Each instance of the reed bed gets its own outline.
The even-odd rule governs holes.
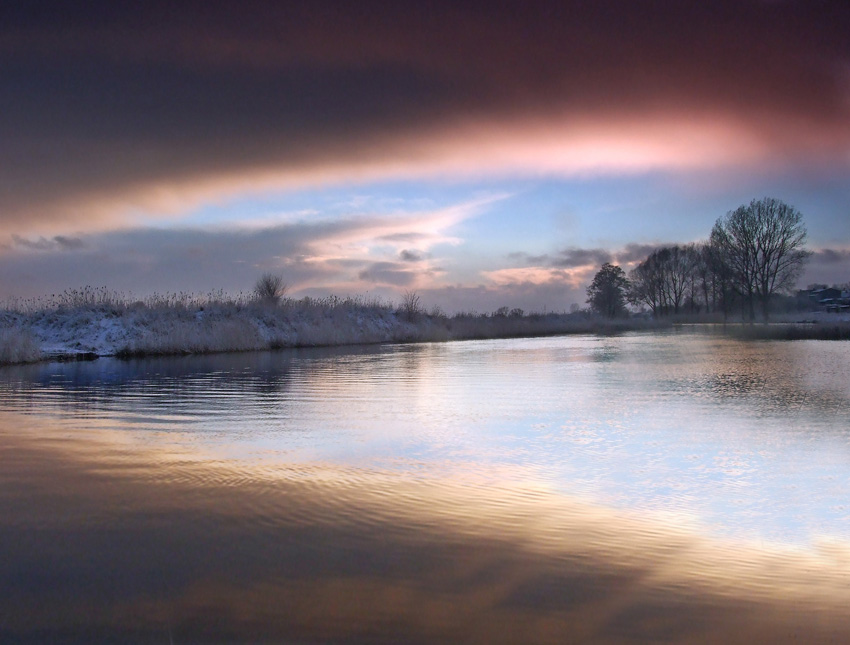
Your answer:
[[[27,331],[13,327],[0,328],[0,364],[14,364],[34,362],[41,360],[43,356],[38,343],[31,333]]]
[[[833,322],[754,324],[732,325],[726,327],[726,333],[737,338],[752,340],[850,340],[850,321],[837,321]]]
[[[580,313],[525,313],[504,308],[489,314],[470,312],[447,316],[437,308],[427,312],[408,296],[399,304],[371,297],[282,298],[271,303],[243,293],[232,295],[217,290],[206,294],[175,293],[157,294],[141,299],[103,287],[86,287],[40,298],[9,301],[0,310],[0,363],[7,364],[63,357],[168,355],[259,350],[296,347],[407,342],[424,342],[568,334],[614,334],[629,330],[665,327],[668,323],[636,318],[609,321]]]

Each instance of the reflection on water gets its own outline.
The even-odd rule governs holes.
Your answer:
[[[846,640],[850,630],[845,608],[850,597],[850,553],[846,493],[850,468],[845,413],[850,396],[850,351],[841,343],[741,343],[709,335],[672,333],[599,339],[583,337],[291,352],[139,361],[39,365],[0,371],[0,642],[644,642],[648,640],[734,642]]]

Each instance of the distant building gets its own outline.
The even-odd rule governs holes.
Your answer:
[[[822,288],[809,291],[809,297],[813,302],[819,303],[825,300],[832,300],[841,297],[842,293],[840,289],[834,288]]]
[[[828,287],[811,290],[808,293],[809,300],[820,309],[830,312],[838,313],[850,310],[850,294],[837,288]]]

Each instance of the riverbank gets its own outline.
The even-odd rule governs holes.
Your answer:
[[[813,318],[811,320],[791,323],[787,322],[779,322],[768,324],[739,324],[727,326],[726,333],[737,338],[748,340],[850,340],[850,321],[842,319],[828,320]]]
[[[503,310],[489,314],[470,312],[450,315],[363,297],[283,299],[269,303],[242,296],[170,294],[139,301],[105,289],[88,288],[42,299],[7,304],[0,312],[0,366],[49,360],[85,360],[105,356],[124,357],[250,351],[300,347],[524,337],[565,334],[609,334],[632,330],[669,328],[678,324],[722,323],[716,316],[685,315],[655,320],[639,317],[611,320],[584,313],[531,313]],[[722,333],[748,340],[850,340],[850,317],[819,312],[782,315],[769,325],[734,323],[722,326]]]
[[[587,333],[609,334],[627,330],[670,327],[670,323],[641,319],[606,320],[582,313],[488,314],[464,313],[451,316],[396,307],[389,303],[358,298],[286,299],[279,302],[261,302],[244,299],[171,297],[132,302],[93,291],[79,297],[0,310],[0,365],[48,360],[70,360],[114,356],[175,355],[277,349],[289,347],[328,346],[401,342],[422,342]]]

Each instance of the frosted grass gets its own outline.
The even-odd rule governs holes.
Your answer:
[[[220,291],[202,295],[183,293],[155,294],[143,300],[109,289],[87,287],[41,298],[8,301],[0,313],[0,363],[30,362],[50,358],[192,354],[321,346],[520,337],[572,333],[609,333],[633,329],[668,325],[640,319],[606,321],[581,313],[524,313],[519,310],[486,314],[467,312],[449,316],[436,309],[427,312],[375,298],[330,296],[325,298],[282,299],[279,303],[263,302],[247,294],[227,295]]]

